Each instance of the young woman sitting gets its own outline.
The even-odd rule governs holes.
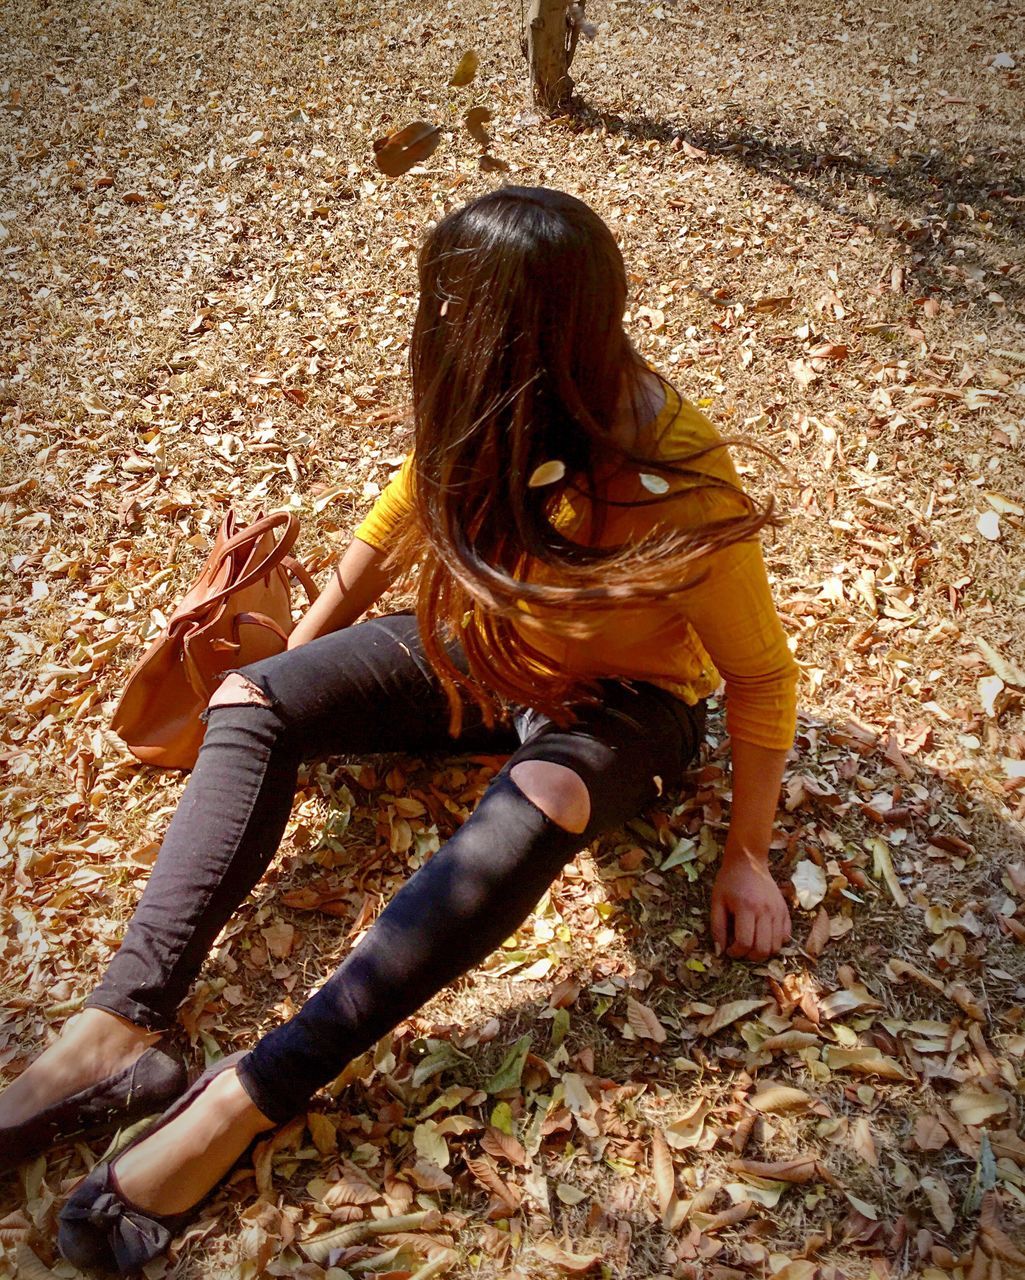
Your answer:
[[[764,960],[789,939],[789,912],[769,870],[768,855],[785,756],[793,741],[796,670],[772,602],[757,535],[772,513],[745,495],[724,444],[706,419],[638,356],[622,327],[627,285],[622,257],[607,226],[581,201],[552,189],[507,187],[452,212],[427,235],[420,254],[420,300],[410,348],[415,445],[280,655],[226,676],[210,704],[204,745],[120,949],[81,1013],[0,1098],[0,1150],[13,1165],[63,1136],[151,1112],[178,1098],[141,1139],[90,1172],[61,1211],[60,1248],[72,1263],[131,1271],[155,1256],[258,1135],[304,1111],[317,1089],[515,931],[569,858],[676,788],[702,742],[705,698],[724,680],[732,755],[732,817],[712,895],[712,937],[730,956]],[[271,862],[286,826],[300,764],[320,756],[394,752],[509,752],[471,818],[401,889],[337,970],[292,1019],[208,1070],[187,1093],[182,1065],[158,1046],[218,934]],[[417,611],[358,621],[402,571],[415,571]]]

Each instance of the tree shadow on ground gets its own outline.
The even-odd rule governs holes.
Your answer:
[[[922,293],[936,292],[965,303],[978,303],[994,284],[982,285],[980,272],[1001,275],[1000,292],[1006,305],[1025,302],[1025,283],[1000,271],[1009,264],[998,261],[998,252],[1025,241],[1025,177],[1002,147],[991,146],[984,160],[911,149],[886,164],[866,152],[817,150],[798,137],[780,140],[729,122],[699,128],[638,113],[618,114],[577,103],[571,127],[678,146],[686,144],[712,156],[720,157],[775,181],[853,225],[863,224],[906,244],[904,264]],[[835,194],[835,188],[854,188],[855,199],[874,190],[892,199],[904,211],[905,219],[895,225]]]

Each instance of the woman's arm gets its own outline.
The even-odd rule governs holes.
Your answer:
[[[293,649],[319,636],[349,626],[377,601],[395,577],[395,572],[382,569],[386,553],[355,537],[333,570],[331,578],[317,599],[296,625],[289,638],[288,648]]]
[[[713,887],[711,910],[712,934],[717,950],[733,957],[762,960],[775,953],[792,936],[789,910],[769,870],[769,851],[787,751],[754,745],[741,739],[732,740],[732,816],[720,868]]]
[[[784,765],[794,735],[796,667],[775,609],[759,544],[752,541],[731,546],[709,558],[707,576],[682,597],[686,616],[727,684],[727,727],[731,740],[733,775],[732,819],[720,868],[713,888],[711,926],[716,946],[734,957],[761,960],[778,950],[791,934],[787,906],[769,871],[768,858]]]

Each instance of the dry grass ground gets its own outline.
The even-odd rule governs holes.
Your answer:
[[[1025,16],[1014,4],[594,3],[599,37],[577,53],[578,110],[551,122],[526,107],[515,12],[481,5],[63,2],[7,4],[0,71],[2,307],[3,732],[1,1069],[13,1077],[77,1007],[114,950],[182,781],[138,768],[105,726],[126,671],[194,574],[224,508],[294,507],[303,517],[302,555],[325,567],[410,443],[400,420],[417,238],[428,219],[502,181],[560,186],[584,197],[616,228],[632,273],[630,328],[640,348],[729,434],[745,433],[778,454],[786,470],[741,455],[755,489],[774,488],[786,521],[766,552],[803,673],[801,729],[788,776],[776,857],[784,884],[799,865],[794,947],[764,967],[727,963],[710,953],[704,904],[730,801],[721,726],[682,796],[577,861],[502,955],[425,1010],[211,1204],[158,1275],[540,1275],[601,1270],[607,1277],[1007,1276],[1021,1272],[1025,1213],[1025,1001],[1023,396],[1025,392],[1023,112]],[[474,802],[495,762],[397,760],[311,771],[280,858],[220,942],[182,1016],[181,1040],[196,1061],[249,1043],[329,972],[387,895]],[[3,1182],[0,1273],[69,1276],[53,1248],[55,1208],[100,1148],[63,1147]],[[391,181],[373,168],[371,140],[417,118],[441,123],[447,137],[423,168]],[[306,1243],[346,1223],[426,1210],[417,1230],[322,1248]],[[481,171],[461,114],[479,103],[509,174]],[[472,46],[482,66],[468,89],[446,86],[456,59]],[[523,1035],[531,1055],[495,1072]]]

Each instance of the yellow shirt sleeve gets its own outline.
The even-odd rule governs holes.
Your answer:
[[[723,679],[726,687],[726,726],[731,737],[773,750],[791,748],[796,726],[796,687],[798,671],[775,608],[759,541],[751,540],[735,544],[711,555],[703,565],[704,576],[680,597],[682,611]]]
[[[380,494],[370,511],[356,529],[354,536],[377,550],[387,552],[390,548],[397,532],[413,516],[412,479],[413,454],[409,453],[405,459],[400,469]]]
[[[758,538],[731,545],[701,561],[698,581],[679,597],[679,607],[726,684],[726,725],[731,737],[770,749],[790,749],[796,728],[796,688],[798,671],[776,610]],[[690,529],[745,513],[744,501],[728,488],[698,488],[676,503],[667,504],[671,522]],[[668,457],[679,456],[721,438],[711,423],[692,403],[685,401],[662,445]],[[728,448],[719,446],[695,463],[705,475],[740,486]]]

